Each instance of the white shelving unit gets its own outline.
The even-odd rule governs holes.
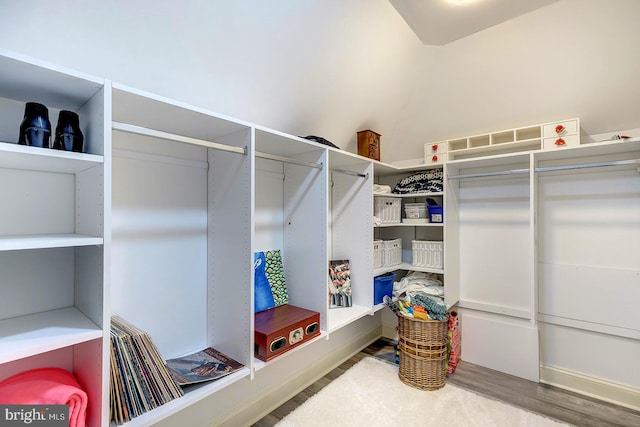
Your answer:
[[[165,360],[212,346],[244,364],[245,368],[220,380],[188,388],[185,395],[131,421],[128,426],[156,424],[204,399],[235,394],[257,377],[260,388],[284,371],[279,360],[291,357],[294,366],[304,365],[295,354],[308,355],[311,346],[326,354],[337,349],[327,342],[334,332],[344,341],[341,331],[383,307],[373,305],[373,276],[400,269],[434,272],[445,277],[445,301],[449,307],[460,304],[466,360],[538,380],[561,385],[577,380],[597,396],[602,387],[617,390],[622,402],[640,388],[640,378],[631,374],[640,333],[633,303],[637,298],[640,191],[638,173],[640,140],[545,148],[545,139],[556,138],[554,123],[447,141],[436,162],[386,164],[115,83],[0,51],[0,174],[3,208],[0,212],[0,268],[3,284],[0,294],[0,380],[27,369],[54,366],[71,370],[89,396],[88,426],[109,426],[110,316],[118,314],[149,334]],[[266,364],[254,358],[253,252],[281,248],[291,304],[320,312],[322,336]],[[393,185],[410,173],[442,167],[446,178],[444,192],[398,196],[402,203],[433,197],[444,206],[444,223],[373,225],[373,197],[373,182]],[[25,102],[45,103],[54,127],[60,109],[77,111],[85,140],[85,153],[71,153],[16,145]],[[328,260],[350,259],[354,299],[352,308],[328,309]],[[444,241],[444,269],[414,267],[409,256],[411,239]],[[395,266],[373,269],[373,238],[403,238],[403,262]],[[602,288],[618,311],[598,318]],[[586,236],[602,244],[568,249],[565,245]],[[578,119],[561,122],[568,137],[579,133]],[[611,364],[605,349],[619,349],[617,363]],[[575,294],[583,295],[582,304],[575,304]]]
[[[0,379],[25,370],[51,366],[64,368],[72,372],[87,392],[89,400],[88,423],[95,426],[104,424],[108,407],[108,364],[106,360],[108,345],[108,301],[104,278],[108,273],[108,210],[109,200],[107,158],[110,147],[105,123],[108,119],[108,98],[104,80],[1,51],[0,58],[0,178],[4,184],[0,189],[3,207],[0,217],[0,269],[3,283],[0,300]],[[78,113],[85,140],[84,154],[16,145],[26,102],[38,102],[47,106],[53,131],[60,110],[70,110]]]
[[[374,277],[390,272],[399,270],[435,273],[441,275],[446,278],[445,271],[447,263],[445,258],[444,268],[431,268],[412,265],[412,255],[411,244],[412,240],[422,240],[445,241],[445,219],[444,223],[408,223],[404,222],[394,223],[383,223],[374,226],[376,239],[386,239],[402,238],[402,262],[396,265],[379,267],[373,270]],[[414,173],[443,168],[442,164],[415,165],[402,167],[380,164],[375,164],[378,184],[384,184],[393,187],[402,179]],[[434,199],[446,210],[446,190],[441,192],[429,192],[410,194],[380,193],[374,193],[372,197],[387,197],[396,198],[402,201],[401,210],[401,222],[405,215],[403,204],[413,202],[424,202],[428,198]],[[457,291],[451,289],[451,299],[447,295],[446,300],[448,307],[455,306]],[[446,295],[449,291],[446,280],[445,282]]]
[[[483,157],[489,155],[523,152],[538,150],[553,150],[580,145],[580,121],[576,118],[505,130],[441,141],[424,144],[424,164],[443,163],[456,160]]]
[[[252,252],[277,249],[281,251],[290,304],[321,313],[320,324],[321,331],[326,331],[327,282],[326,258],[327,248],[327,190],[328,178],[326,150],[305,140],[265,128],[255,128],[256,163],[255,190],[255,209],[256,219]]]
[[[113,168],[111,314],[120,316],[148,333],[164,359],[174,358],[209,347],[213,347],[244,364],[245,368],[218,381],[186,389],[186,395],[131,421],[128,425],[145,425],[152,420],[165,417],[251,374],[253,345],[252,310],[253,257],[251,248],[253,215],[253,132],[250,126],[210,112],[113,83]]]
[[[330,245],[328,253],[328,260],[348,259],[350,262],[351,284],[353,292],[353,306],[348,308],[336,308],[327,310],[327,326],[330,333],[366,315],[371,314],[374,296],[372,275],[373,265],[373,234],[372,230],[373,206],[371,198],[373,186],[373,165],[369,159],[332,149],[329,153],[330,183],[330,194],[329,221]]]
[[[640,186],[640,139],[617,141],[587,144],[555,150],[538,150],[447,162],[447,197],[456,208],[447,212],[447,257],[453,257],[459,277],[447,274],[447,283],[458,282],[465,360],[533,380],[571,388],[636,408],[640,378],[628,376],[640,335],[640,328],[629,302],[637,299],[639,265],[634,254],[638,252]],[[615,312],[601,316],[603,297]],[[615,348],[617,362],[611,365],[608,351]]]

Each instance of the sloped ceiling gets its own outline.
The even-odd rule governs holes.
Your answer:
[[[477,32],[558,1],[559,0],[388,0],[425,45],[444,45]]]

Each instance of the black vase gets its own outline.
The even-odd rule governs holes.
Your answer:
[[[59,114],[58,123],[56,128],[53,146],[54,149],[78,152],[82,152],[83,148],[83,135],[79,126],[79,118],[76,112],[61,110]]]
[[[20,132],[18,144],[45,148],[49,148],[50,144],[51,130],[51,124],[49,120],[48,109],[44,105],[33,102],[26,102],[24,117],[20,127]]]

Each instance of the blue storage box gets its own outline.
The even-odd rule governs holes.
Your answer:
[[[392,296],[393,288],[393,284],[395,280],[396,274],[392,272],[379,276],[374,278],[374,305],[382,303],[384,295]]]
[[[443,223],[443,206],[429,205],[428,207],[429,217],[429,221],[432,223]]]

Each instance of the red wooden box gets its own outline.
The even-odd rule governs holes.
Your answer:
[[[320,316],[317,312],[286,304],[255,313],[255,331],[254,335],[255,343],[255,356],[264,361],[268,361],[305,342],[320,334]]]

